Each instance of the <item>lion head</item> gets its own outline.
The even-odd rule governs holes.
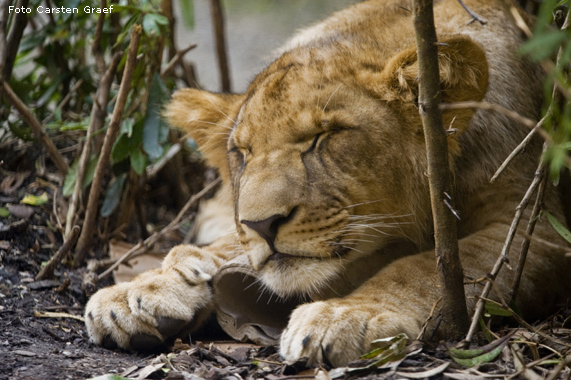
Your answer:
[[[197,142],[208,162],[219,170],[226,186],[232,186],[236,226],[240,245],[265,285],[278,295],[315,294],[330,286],[348,265],[374,253],[378,253],[398,242],[407,242],[421,249],[431,234],[431,216],[426,174],[426,154],[417,98],[417,58],[415,46],[393,51],[369,48],[367,42],[346,44],[333,40],[312,46],[302,46],[285,53],[258,76],[243,95],[218,94],[194,89],[179,90],[165,112],[171,124],[184,129]],[[467,36],[452,35],[440,38],[440,74],[444,101],[481,100],[487,90],[488,68],[485,53],[479,45]],[[469,124],[472,112],[466,110],[444,113],[445,126],[451,123],[457,132],[449,137],[451,159],[461,151],[458,137]]]

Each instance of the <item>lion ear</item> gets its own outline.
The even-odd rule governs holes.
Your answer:
[[[228,136],[231,131],[239,109],[244,100],[245,95],[217,94],[195,89],[183,89],[176,92],[165,109],[164,115],[171,125],[185,130],[196,142],[209,164],[217,168],[224,179],[228,179],[229,172],[226,153]]]
[[[484,50],[470,38],[466,36],[450,36],[441,38],[439,48],[439,66],[442,100],[445,103],[465,101],[481,101],[486,94],[488,83],[488,65]],[[416,46],[412,46],[401,51],[388,61],[381,73],[372,74],[377,77],[362,78],[362,83],[367,83],[370,89],[381,98],[389,101],[399,107],[412,108],[418,99],[418,64]],[[473,110],[463,109],[443,112],[443,122],[446,129],[450,127],[460,132],[465,130],[474,112]],[[449,138],[450,147],[453,154],[458,154],[457,133]],[[420,126],[420,119],[416,117],[413,122],[417,121]]]
[[[486,92],[488,83],[488,65],[485,53],[482,48],[467,36],[454,36],[441,39],[438,49],[442,102],[477,101],[482,100]],[[389,91],[392,95],[407,99],[412,93],[415,97],[418,93],[418,63],[416,47],[412,46],[402,51],[389,60],[381,74],[381,80],[389,86]]]

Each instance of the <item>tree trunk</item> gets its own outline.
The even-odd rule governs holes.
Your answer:
[[[453,197],[450,177],[447,139],[439,107],[441,101],[438,56],[438,48],[433,13],[433,0],[413,0],[413,14],[417,48],[419,69],[419,110],[423,124],[428,160],[428,173],[433,216],[437,265],[441,275],[442,295],[441,313],[448,338],[459,339],[466,333],[469,323],[464,292],[462,267],[459,258],[457,236],[456,217],[453,212],[452,203]]]

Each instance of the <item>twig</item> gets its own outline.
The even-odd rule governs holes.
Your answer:
[[[58,105],[55,109],[56,110],[60,110],[67,105],[73,94],[83,83],[83,79],[79,79],[74,85],[67,93],[67,94],[64,98]],[[55,112],[51,112],[49,116],[45,118],[42,122],[44,125],[51,121],[54,117],[55,116]]]
[[[171,146],[165,155],[158,161],[152,165],[146,168],[146,172],[147,178],[151,179],[158,174],[158,173],[167,163],[171,159],[180,151],[182,147],[181,143],[176,143]]]
[[[224,27],[224,18],[220,0],[210,0],[211,8],[211,14],[215,30],[216,46],[220,74],[222,85],[222,92],[231,92],[230,75],[228,65],[228,59],[226,51],[226,45]]]
[[[571,256],[571,248],[561,245],[556,244],[543,239],[539,238],[535,236],[526,235],[526,238],[530,239],[535,242],[539,244],[541,244],[552,249],[565,253],[567,253],[567,255]]]
[[[137,63],[137,53],[142,30],[141,25],[134,25],[131,33],[131,37],[126,64],[117,100],[109,127],[107,131],[96,168],[87,206],[85,220],[76,251],[75,264],[76,267],[83,264],[92,236],[98,211],[97,205],[104,177],[110,157],[111,150],[119,132],[121,122],[124,109],[131,86],[131,81],[135,67]]]
[[[141,251],[146,251],[151,246],[163,235],[174,228],[175,228],[189,208],[193,205],[220,182],[221,178],[217,178],[198,193],[192,196],[185,205],[179,212],[175,218],[165,227],[160,231],[154,233],[149,237],[132,248],[127,252],[105,271],[98,276],[98,281],[109,275],[116,268],[121,264],[136,255],[140,254]]]
[[[25,29],[28,23],[28,15],[24,12],[20,12],[15,15],[13,20],[11,29],[9,34],[7,37],[7,46],[3,72],[0,74],[4,80],[8,81],[11,77],[13,68],[21,40]],[[23,0],[17,5],[24,8],[28,8],[29,0]],[[7,0],[5,3],[9,3]]]
[[[480,318],[484,309],[485,303],[483,299],[487,297],[492,287],[492,282],[496,278],[504,263],[509,261],[508,258],[508,254],[520,221],[524,211],[528,204],[531,197],[539,185],[542,179],[541,173],[544,165],[543,159],[541,159],[533,180],[517,208],[513,219],[505,242],[500,255],[497,260],[491,272],[488,276],[487,282],[483,290],[480,298],[477,302],[468,333],[463,341],[467,343],[471,341],[477,329]]]
[[[66,318],[75,319],[80,321],[85,322],[85,321],[84,317],[62,312],[45,312],[35,311],[34,314],[35,317],[44,318]]]
[[[83,179],[90,156],[91,147],[90,142],[91,136],[97,131],[103,127],[107,113],[107,104],[109,99],[109,95],[114,76],[122,55],[121,53],[117,52],[114,55],[109,66],[105,72],[100,73],[101,77],[90,116],[90,122],[86,134],[86,139],[79,160],[74,189],[70,201],[66,218],[66,227],[65,234],[67,235],[73,223],[80,197]]]
[[[565,357],[550,373],[546,380],[553,380],[557,379],[560,372],[567,366],[571,365],[571,354]]]
[[[441,104],[440,109],[444,111],[447,110],[472,109],[491,110],[503,114],[511,119],[520,123],[531,129],[536,128],[537,122],[525,117],[514,111],[508,109],[499,105],[485,102],[469,101],[465,101],[463,102],[449,103]],[[546,141],[551,142],[551,138],[545,131],[541,132],[541,129],[539,132]]]
[[[549,110],[546,114],[532,129],[526,137],[522,141],[511,153],[504,161],[497,170],[490,180],[490,183],[494,183],[499,176],[505,169],[514,158],[526,147],[529,142],[533,137],[539,128],[541,128],[550,114],[551,106]]]
[[[187,52],[197,47],[197,45],[196,44],[192,44],[186,48],[177,52],[176,54],[169,62],[165,67],[159,76],[163,79],[168,75],[173,68],[177,65]]]
[[[105,63],[101,43],[103,28],[104,21],[106,14],[102,12],[99,16],[96,27],[96,32],[92,44],[92,52],[94,56],[98,70],[100,75],[105,72]],[[107,7],[107,0],[100,0],[100,8],[103,9]]]
[[[35,278],[36,281],[41,280],[54,278],[54,271],[57,266],[69,252],[76,242],[79,235],[80,230],[80,226],[74,226],[69,235],[67,235],[63,244],[60,248],[56,253],[40,271]]]
[[[0,80],[0,84],[3,88],[3,94],[12,104],[32,129],[34,133],[48,152],[48,153],[63,176],[65,176],[69,169],[68,165],[49,136],[44,131],[39,121],[35,116],[14,92],[6,81]]]
[[[530,244],[530,240],[527,236],[532,236],[540,212],[543,206],[543,202],[547,177],[545,173],[545,165],[540,166],[537,170],[536,176],[540,176],[540,181],[536,197],[536,199],[527,227],[525,236],[521,246],[520,254],[512,286],[508,294],[510,300],[509,303],[511,304],[515,301],[527,256]],[[544,143],[543,151],[543,155],[547,149],[547,143]]]
[[[544,333],[541,329],[536,328],[525,321],[525,319],[518,315],[513,309],[506,305],[503,305],[500,303],[491,299],[485,298],[480,298],[480,300],[496,305],[503,308],[511,313],[513,318],[520,324],[535,334],[536,334],[549,341],[557,344],[567,348],[571,348],[571,344],[560,340],[554,337],[549,334]]]
[[[8,21],[8,7],[10,3],[6,0],[0,10],[0,75],[2,75],[5,66],[7,49],[6,33],[7,29]]]
[[[487,20],[486,20],[482,18],[474,12],[468,7],[466,6],[462,0],[457,0],[462,7],[467,11],[472,18],[472,20],[468,23],[470,24],[475,21],[477,21],[481,24],[483,25],[487,24]]]

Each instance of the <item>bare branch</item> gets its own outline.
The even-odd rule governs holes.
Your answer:
[[[159,76],[163,79],[168,75],[173,68],[177,65],[187,52],[197,47],[196,43],[191,45],[184,49],[177,52],[175,55],[169,62],[165,67]]]
[[[90,244],[98,211],[97,206],[105,173],[110,157],[111,150],[119,132],[124,109],[131,86],[131,80],[137,61],[137,53],[142,30],[141,25],[135,25],[132,30],[127,59],[117,100],[111,122],[107,131],[96,168],[94,177],[89,196],[85,220],[76,251],[75,265],[78,266],[83,264],[87,250]]]
[[[469,22],[471,23],[475,21],[477,21],[481,24],[483,25],[487,24],[487,20],[484,19],[474,12],[468,7],[466,6],[462,0],[457,0],[462,7],[467,11],[472,18],[473,19]]]
[[[530,244],[530,238],[527,236],[532,236],[540,212],[542,208],[545,191],[547,177],[545,173],[544,167],[540,167],[535,175],[540,175],[540,182],[536,197],[536,199],[528,224],[526,231],[526,236],[523,240],[512,286],[509,292],[509,296],[510,300],[509,304],[513,304],[517,295],[520,282],[527,256]],[[543,153],[545,152],[548,144],[544,143]]]
[[[510,154],[504,161],[497,170],[490,180],[490,183],[494,183],[499,176],[505,169],[509,164],[521,151],[525,149],[525,148],[529,142],[535,135],[538,129],[542,127],[545,121],[549,115],[549,111],[532,129],[526,137],[522,141]]]
[[[67,163],[49,136],[44,131],[40,122],[11,88],[7,82],[0,80],[0,85],[3,89],[3,94],[12,104],[32,129],[35,135],[45,148],[57,167],[61,174],[65,176],[69,168]]]
[[[216,44],[216,48],[218,60],[223,92],[230,92],[231,90],[230,75],[228,65],[228,59],[226,51],[226,44],[224,28],[224,18],[220,0],[210,0],[211,8],[211,13],[215,31]]]
[[[432,0],[413,0],[413,18],[418,56],[419,76],[419,109],[423,126],[426,144],[428,164],[428,173],[433,219],[434,223],[435,249],[442,291],[442,302],[441,313],[446,325],[446,331],[452,338],[460,338],[465,332],[469,324],[463,282],[462,268],[459,257],[456,222],[452,202],[453,198],[450,175],[447,137],[442,122],[442,117],[439,105],[441,100],[437,41],[434,23]]]
[[[508,254],[524,211],[528,205],[529,201],[541,182],[543,177],[544,163],[543,159],[541,159],[532,182],[517,208],[513,219],[505,242],[500,255],[497,260],[491,272],[488,277],[487,282],[482,292],[481,296],[476,305],[469,331],[464,340],[464,342],[470,342],[475,334],[478,327],[479,321],[484,309],[485,303],[484,299],[487,298],[492,287],[492,282],[496,278],[504,263],[508,263]]]
[[[62,261],[72,248],[75,244],[79,235],[80,230],[80,226],[74,226],[69,235],[67,235],[63,244],[60,248],[56,253],[40,271],[35,278],[36,281],[41,280],[54,278],[54,271],[58,264]]]
[[[98,280],[104,279],[108,275],[121,264],[149,249],[161,236],[175,228],[189,209],[200,199],[222,181],[219,177],[213,181],[202,190],[191,197],[173,220],[160,231],[154,233],[142,242],[139,243],[127,252],[105,271],[98,276]]]
[[[76,215],[77,206],[79,202],[83,179],[90,155],[91,150],[90,141],[92,135],[98,130],[103,127],[107,113],[107,108],[105,105],[108,103],[110,90],[112,85],[114,76],[122,55],[121,53],[115,53],[107,70],[101,77],[97,91],[95,95],[95,100],[91,110],[90,121],[86,134],[86,139],[79,160],[74,189],[70,201],[66,218],[66,226],[65,235],[69,234],[71,226],[74,224],[73,220]]]

